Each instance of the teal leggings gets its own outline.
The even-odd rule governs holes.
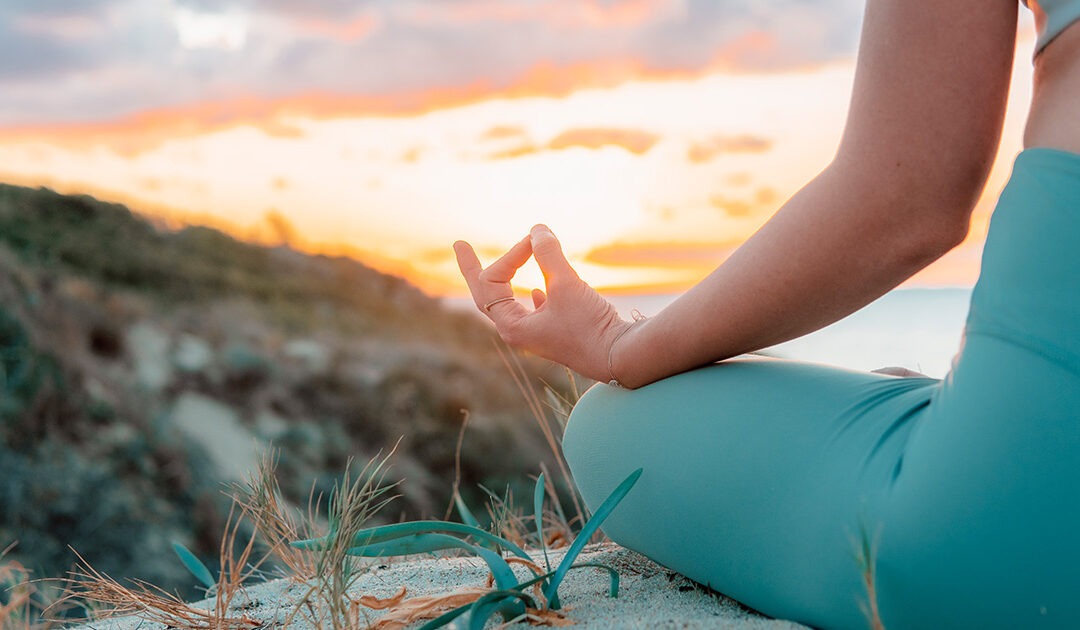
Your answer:
[[[777,359],[740,358],[675,376],[631,392],[597,384],[577,404],[564,435],[564,452],[585,502],[593,508],[634,468],[645,469],[638,483],[603,527],[613,540],[769,615],[824,628],[869,629],[863,607],[868,600],[860,558],[867,555],[885,628],[1080,628],[1080,156],[1044,148],[1021,152],[994,214],[961,348],[946,379],[900,378]]]

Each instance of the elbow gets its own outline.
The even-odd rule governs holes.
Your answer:
[[[937,254],[935,258],[940,256],[960,245],[966,238],[970,229],[970,211],[936,221],[925,238],[927,249]]]
[[[918,228],[906,230],[905,243],[901,246],[904,253],[902,257],[908,260],[908,264],[917,270],[928,265],[959,245],[966,239],[970,228],[970,212],[941,213],[938,206],[939,213],[929,214],[917,222]]]

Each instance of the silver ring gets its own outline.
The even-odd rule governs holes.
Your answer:
[[[491,308],[496,304],[508,301],[514,301],[516,298],[512,296],[507,296],[509,297],[504,297],[493,300],[487,303],[483,307],[484,312],[490,312]]]

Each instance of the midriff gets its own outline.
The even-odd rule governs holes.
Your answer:
[[[1067,28],[1047,45],[1035,59],[1033,99],[1025,130],[1024,142],[1025,148],[1040,147],[1054,148],[1080,154],[1080,21]]]

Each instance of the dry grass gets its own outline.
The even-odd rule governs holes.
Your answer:
[[[354,585],[372,561],[348,554],[357,533],[369,525],[370,519],[393,498],[389,493],[397,484],[385,484],[387,465],[397,446],[385,456],[378,454],[354,474],[351,460],[331,497],[325,524],[318,513],[319,498],[311,494],[306,514],[292,506],[283,498],[276,475],[276,453],[266,452],[249,480],[231,487],[234,503],[220,550],[221,569],[212,608],[200,608],[184,602],[178,596],[136,579],[125,585],[94,569],[82,558],[68,580],[69,588],[63,600],[101,609],[95,619],[132,615],[170,627],[239,629],[263,627],[269,621],[230,611],[244,584],[267,558],[275,558],[296,580],[308,583],[277,627],[289,627],[298,620],[314,627],[337,630],[401,628],[424,619],[430,619],[491,593],[493,588],[463,588],[447,594],[406,598],[406,589],[387,599],[352,594]],[[499,349],[550,448],[563,483],[571,492],[573,511],[568,519],[552,483],[546,484],[547,504],[555,507],[542,513],[542,541],[536,540],[536,521],[523,515],[509,489],[501,496],[489,491],[488,513],[496,533],[522,547],[535,543],[558,546],[573,539],[573,522],[584,523],[587,515],[577,494],[561,451],[560,436],[572,404],[548,386],[545,400],[529,382],[517,356]],[[548,625],[563,625],[564,617],[546,609],[529,611],[521,620]],[[242,519],[250,522],[255,530],[239,554],[235,554]],[[460,453],[468,418],[467,412],[458,437],[454,492],[457,497],[460,478]],[[327,542],[318,550],[298,549],[290,544],[296,540],[322,538]],[[248,564],[256,544],[266,553],[254,567]],[[368,611],[384,611],[376,621]],[[544,466],[545,477],[553,479]]]
[[[32,603],[33,589],[29,581],[29,571],[16,561],[10,560],[0,564],[0,628],[15,628],[24,623],[29,628]],[[4,559],[14,547],[14,542],[0,553],[0,562]]]
[[[268,552],[290,570],[294,578],[304,581],[312,579],[318,574],[319,566],[316,554],[308,550],[296,549],[289,544],[293,541],[323,534],[314,530],[318,519],[317,509],[313,506],[317,503],[313,490],[309,498],[308,512],[305,519],[283,499],[276,476],[277,451],[269,450],[260,458],[259,465],[250,478],[243,483],[233,485],[233,498],[245,517],[253,523],[263,545],[267,548]]]
[[[552,507],[549,513],[544,514],[544,522],[554,530],[551,537],[554,541],[572,539],[573,526],[576,522],[579,526],[588,520],[588,514],[577,492],[568,466],[562,453],[561,438],[570,412],[580,396],[574,375],[570,370],[566,371],[571,390],[572,401],[561,397],[551,386],[545,386],[545,398],[541,398],[536,388],[529,380],[528,375],[514,351],[497,345],[497,350],[523,397],[530,412],[541,431],[558,467],[559,478],[563,486],[568,489],[573,506],[573,516],[568,516],[556,491],[556,483],[549,483],[546,488],[549,503]],[[553,482],[557,479],[541,463],[541,468],[547,478]]]
[[[229,611],[236,596],[242,592],[244,582],[257,572],[261,560],[254,565],[250,563],[256,537],[251,536],[238,555],[235,551],[242,522],[233,509],[229,516],[220,549],[221,570],[214,591],[214,607],[210,609],[195,607],[185,602],[177,595],[140,580],[128,580],[129,585],[124,585],[107,574],[97,571],[75,550],[79,563],[65,581],[68,585],[67,593],[60,601],[80,604],[96,609],[95,619],[134,615],[148,621],[161,623],[169,627],[214,630],[256,628],[263,624],[244,615],[230,616]]]
[[[330,627],[336,630],[346,630],[368,626],[360,600],[353,601],[349,595],[350,588],[366,567],[365,562],[348,554],[355,536],[380,509],[396,497],[388,494],[397,484],[386,485],[385,478],[388,461],[396,449],[397,445],[385,456],[377,455],[366,463],[355,477],[351,474],[351,459],[331,499],[329,511],[330,532],[328,544],[316,553],[314,563],[315,574],[310,580],[309,588],[284,623],[287,627],[297,615],[306,613],[307,620],[317,628]]]
[[[324,549],[314,552],[295,549],[288,543],[317,532],[317,510],[309,506],[308,519],[300,519],[282,498],[274,472],[274,456],[267,453],[250,481],[234,487],[234,504],[220,548],[221,569],[217,585],[212,589],[214,608],[199,608],[186,603],[178,596],[140,580],[129,580],[126,585],[95,569],[80,555],[78,565],[66,581],[69,587],[63,600],[101,608],[95,619],[132,615],[171,627],[202,629],[248,629],[263,626],[265,621],[229,613],[247,580],[256,574],[263,561],[273,555],[294,572],[294,578],[309,582],[309,588],[284,623],[286,627],[300,614],[315,627],[344,630],[368,626],[362,607],[376,599],[351,600],[347,592],[362,570],[361,561],[347,554],[354,536],[378,510],[394,497],[385,495],[393,486],[384,484],[387,457],[371,459],[356,476],[352,475],[350,462],[330,501],[329,518],[330,542]],[[252,522],[255,531],[240,551],[236,553],[243,517]],[[267,552],[254,564],[250,563],[257,537]]]
[[[4,560],[18,543],[12,543],[0,552],[0,629],[9,630],[48,630],[59,625],[57,622],[41,617],[46,609],[50,608],[50,601],[59,596],[57,590],[48,586],[49,580],[31,580],[31,571],[15,560]]]

